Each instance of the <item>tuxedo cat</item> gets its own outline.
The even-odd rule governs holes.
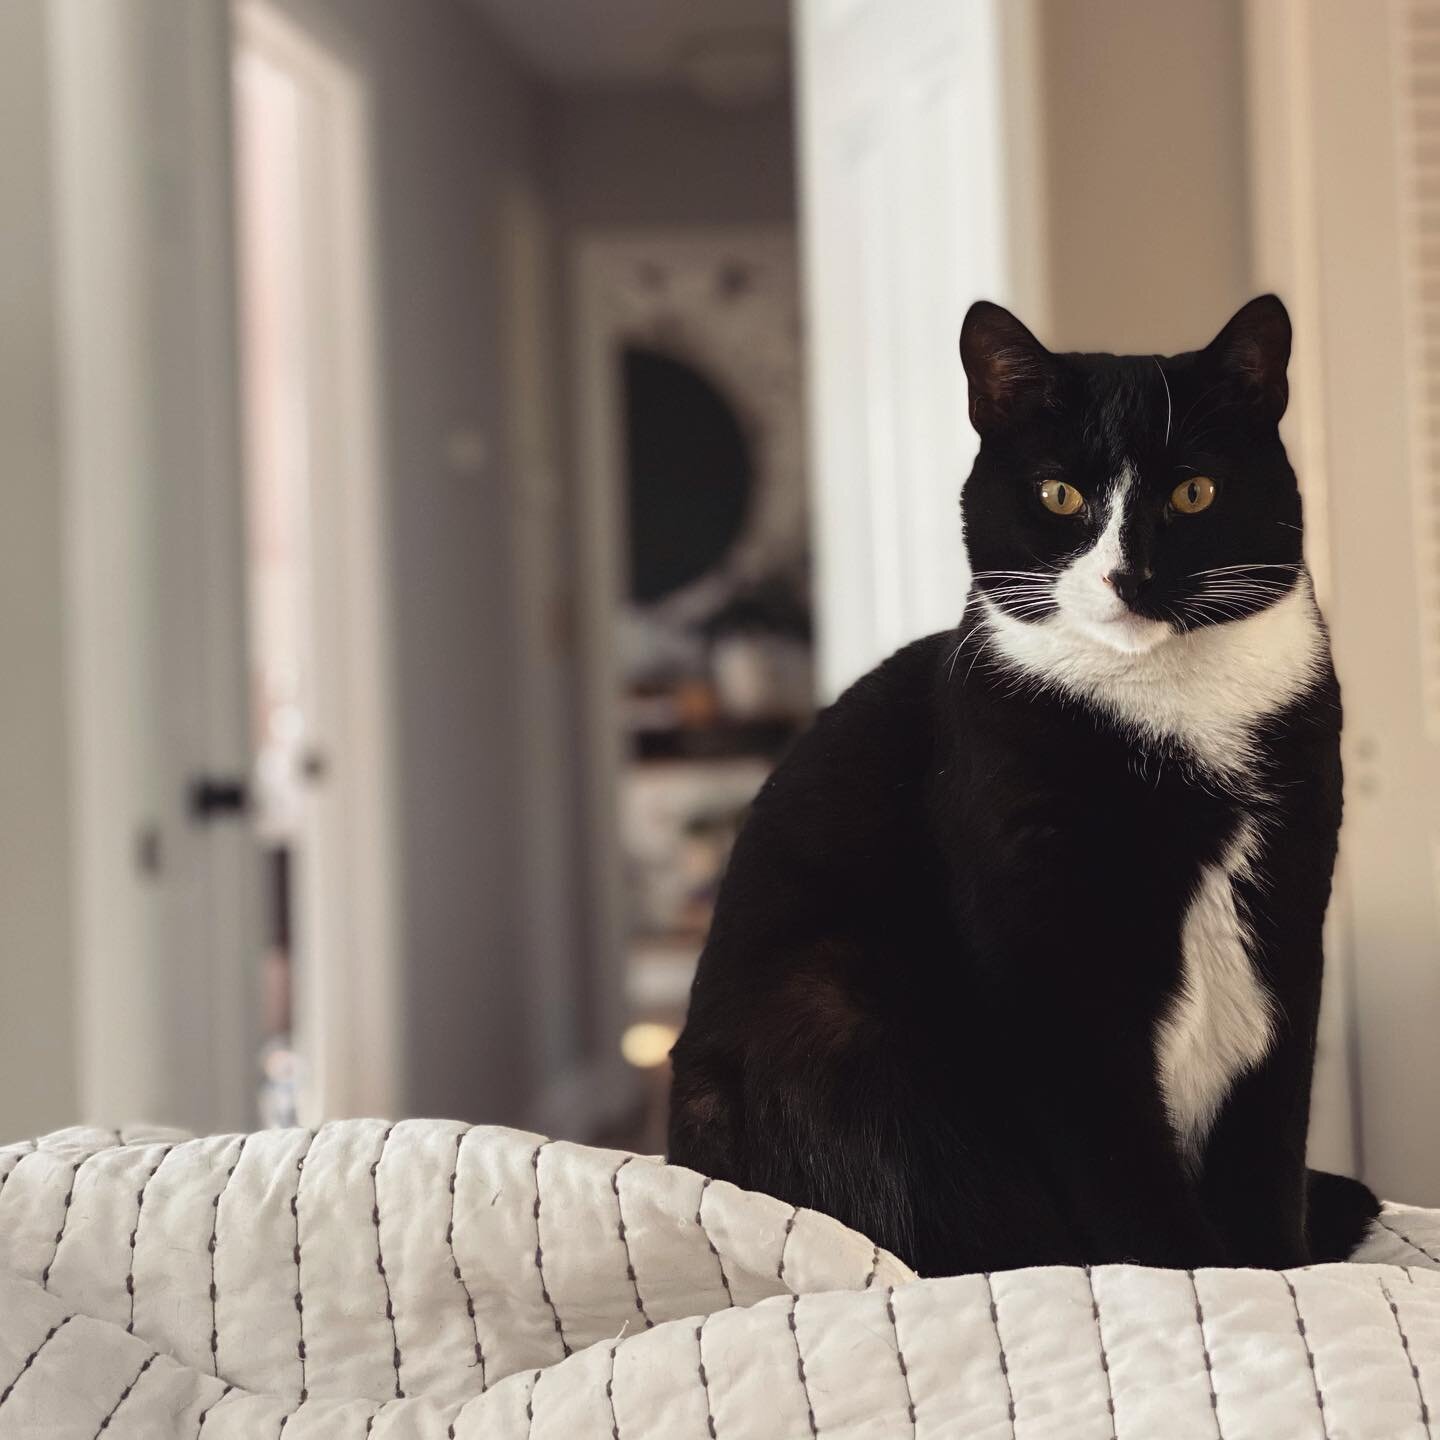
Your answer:
[[[1341,814],[1340,697],[1302,548],[1301,499],[1277,427],[1286,406],[1290,327],[1282,302],[1270,295],[1244,306],[1206,349],[1167,357],[1050,353],[1008,311],[981,301],[965,317],[960,346],[980,448],[961,503],[973,585],[958,627],[903,648],[826,710],[761,791],[734,849],[674,1057],[670,1159],[840,1218],[930,1275],[1063,1261],[1285,1267],[1349,1253],[1377,1208],[1359,1183],[1307,1174],[1304,1155],[1322,969],[1321,937]]]

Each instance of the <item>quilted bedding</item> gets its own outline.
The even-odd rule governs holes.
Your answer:
[[[837,1222],[651,1159],[459,1123],[345,1121],[307,1130],[192,1139],[168,1132],[71,1130],[0,1150],[0,1436],[62,1436],[485,1437],[489,1440],[876,1440],[880,1437],[1106,1440],[1434,1439],[1440,1428],[1440,1213],[1388,1205],[1355,1263],[1280,1272],[1046,1268],[927,1281]]]

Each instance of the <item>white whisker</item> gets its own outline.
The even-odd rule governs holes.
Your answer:
[[[1230,578],[1223,580],[1205,582],[1196,589],[1203,594],[1266,594],[1275,595],[1288,593],[1290,586],[1281,584]]]
[[[981,643],[977,645],[969,667],[962,681],[962,689],[967,684],[976,665],[985,652],[987,637],[983,632],[983,627],[976,626],[976,632],[981,634]]]
[[[1011,578],[1039,580],[1052,578],[1060,572],[1053,568],[1021,570],[996,569],[973,572],[971,579],[975,581],[990,578]]]
[[[1242,571],[1282,569],[1296,572],[1304,567],[1299,564],[1280,562],[1250,562],[1248,563],[1214,567],[1194,572],[1188,572],[1187,578],[1198,578],[1203,576]]]

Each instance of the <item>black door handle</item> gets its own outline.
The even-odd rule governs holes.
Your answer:
[[[201,822],[209,822],[223,817],[243,815],[249,808],[248,788],[244,779],[203,775],[193,779],[190,788],[190,810],[193,817]]]

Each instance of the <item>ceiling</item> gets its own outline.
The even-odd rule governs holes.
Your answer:
[[[544,77],[560,84],[651,84],[680,79],[683,58],[711,40],[747,32],[766,32],[782,38],[788,27],[789,0],[473,0],[522,58]]]

